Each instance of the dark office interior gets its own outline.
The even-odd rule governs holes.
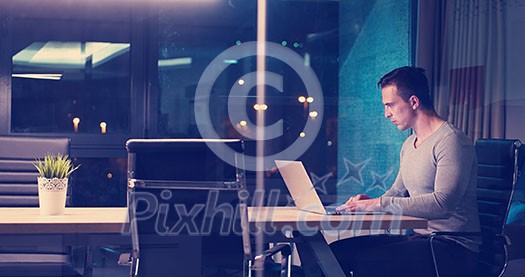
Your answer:
[[[349,196],[362,193],[375,197],[381,196],[394,182],[399,166],[399,152],[404,140],[412,134],[410,130],[400,132],[386,119],[377,82],[382,75],[395,68],[408,65],[425,68],[434,104],[439,115],[463,131],[475,143],[478,139],[525,140],[525,94],[520,83],[525,72],[525,37],[522,30],[525,26],[525,1],[517,0],[265,0],[16,0],[0,0],[0,136],[30,138],[69,138],[69,154],[74,164],[81,166],[70,176],[69,207],[125,207],[129,204],[130,152],[125,143],[131,139],[209,139],[203,127],[221,139],[240,139],[245,159],[242,173],[248,194],[244,198],[248,206],[293,206],[293,202],[277,168],[266,163],[258,169],[254,161],[261,156],[302,161],[323,204],[343,204]],[[183,181],[207,181],[225,178],[232,182],[239,181],[237,173],[227,172],[233,164],[218,166],[216,150],[208,160],[191,151],[169,152],[146,154],[145,162],[133,166],[154,170],[151,176],[171,178],[174,173]],[[507,247],[505,276],[521,276],[525,271],[525,179],[522,174],[515,185],[506,221],[510,243]],[[92,248],[92,276],[129,276],[129,265],[117,265],[119,256],[132,250],[131,245],[105,245]],[[267,76],[279,76],[280,85],[257,86],[255,79],[260,63],[256,53],[241,53],[238,59],[220,55],[259,40],[262,26],[265,31],[264,41],[273,45],[263,59]],[[258,140],[255,126],[262,113],[265,127],[281,126],[279,134]],[[242,276],[236,271],[213,271],[202,270],[202,276]],[[314,75],[304,75],[291,63],[298,58]],[[74,249],[76,263],[85,263],[85,248]],[[303,276],[300,263],[293,261],[292,276]],[[245,95],[232,96],[232,92],[246,83]],[[311,83],[319,84],[320,98],[309,89]],[[218,242],[243,247],[236,238]],[[242,262],[241,250],[230,254]],[[216,74],[212,82],[204,77],[210,72]],[[202,113],[210,121],[203,123],[198,119]],[[265,18],[261,18],[261,1],[265,6]],[[201,265],[208,269],[217,266],[212,262]],[[232,120],[235,110],[243,110],[240,115]],[[259,105],[263,86],[264,107]],[[207,93],[203,109],[202,90]]]

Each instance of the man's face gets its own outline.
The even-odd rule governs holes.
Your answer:
[[[403,131],[409,128],[413,127],[415,120],[415,111],[410,104],[410,103],[404,100],[399,96],[398,97],[397,88],[394,84],[383,88],[382,91],[382,101],[384,105],[385,109],[385,117],[391,120],[392,123],[395,124],[399,131]]]

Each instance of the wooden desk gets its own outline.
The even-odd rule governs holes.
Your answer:
[[[59,242],[65,245],[94,245],[115,244],[130,245],[131,241],[128,232],[127,208],[66,208],[64,215],[56,216],[40,216],[38,208],[0,208],[0,245],[52,245]]]
[[[127,208],[66,208],[64,215],[56,216],[40,216],[38,208],[0,208],[0,234],[68,234],[97,233],[121,233],[126,226],[128,221],[127,216]]]
[[[76,245],[87,246],[86,251],[86,263],[83,271],[84,276],[91,276],[91,261],[90,246],[99,245],[131,245],[131,239],[128,233],[128,227],[127,208],[66,208],[64,215],[56,216],[41,216],[38,208],[15,208],[0,208],[0,246],[5,247],[13,246],[31,249],[42,247],[72,246]]]
[[[346,215],[335,215],[337,216],[315,214],[315,213],[301,211],[294,207],[248,207],[248,219],[252,229],[257,226],[274,227],[280,230],[284,228],[290,227],[294,230],[299,230],[303,228],[329,230],[349,230],[376,229],[404,229],[427,228],[427,220],[414,217],[386,214]]]
[[[292,231],[301,259],[306,276],[310,275],[315,276],[319,267],[325,276],[345,276],[340,266],[328,245],[321,231],[344,230],[377,230],[400,229],[427,228],[428,223],[426,219],[405,216],[385,214],[379,215],[322,215],[301,211],[294,207],[248,207],[248,218],[250,229],[252,233],[261,233],[265,235],[274,235],[286,231]],[[317,263],[318,267],[312,267],[312,265]]]

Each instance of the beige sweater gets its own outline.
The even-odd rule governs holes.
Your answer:
[[[442,125],[416,149],[414,145],[416,136],[412,134],[403,144],[400,156],[400,169],[397,177],[392,187],[381,196],[381,209],[384,211],[429,219],[428,228],[415,230],[419,234],[427,234],[434,231],[475,232],[480,231],[478,210],[476,200],[476,186],[477,162],[474,147],[465,134],[447,122]],[[449,237],[472,251],[478,251],[478,239],[463,237]]]

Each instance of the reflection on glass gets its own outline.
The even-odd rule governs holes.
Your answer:
[[[73,163],[82,165],[72,176],[72,201],[74,206],[126,206],[126,180],[127,158],[75,158]]]
[[[12,132],[37,133],[104,133],[109,132],[124,133],[129,132],[130,88],[129,59],[130,44],[92,41],[36,41],[25,43],[15,49],[12,59]],[[113,127],[110,129],[102,128],[100,121]]]
[[[194,104],[203,99],[195,99],[197,87],[205,70],[222,52],[257,40],[257,1],[230,0],[212,7],[201,6],[197,8],[177,7],[159,9],[158,28],[158,123],[157,128],[159,137],[201,137],[195,119],[195,112],[208,112],[212,129],[223,138],[241,138],[246,140],[246,150],[252,157],[255,153],[254,137],[257,113],[264,112],[266,127],[282,121],[282,135],[264,142],[267,155],[279,153],[296,142],[301,143],[314,136],[314,143],[301,158],[310,170],[319,176],[330,175],[334,180],[337,176],[337,164],[339,72],[340,40],[339,31],[347,28],[339,22],[340,1],[293,1],[267,0],[267,41],[274,43],[283,49],[297,54],[303,61],[299,64],[313,69],[322,87],[324,99],[313,99],[298,73],[286,61],[268,55],[266,59],[266,70],[283,79],[280,89],[267,85],[264,103],[256,102],[255,78],[249,78],[256,69],[256,53],[243,58],[225,55],[216,60],[224,69],[215,80],[209,80],[205,87],[210,87],[209,111],[194,110]],[[319,134],[306,133],[304,129],[306,124],[314,121],[322,124]],[[236,119],[229,114],[229,101],[235,101],[235,109],[246,111]],[[239,101],[231,98],[233,88],[248,91]],[[322,100],[325,104],[323,114],[310,108]],[[268,172],[267,177],[281,180],[277,172]],[[336,188],[329,184],[327,194],[335,194]]]
[[[237,46],[247,41],[254,41],[256,37],[256,1],[219,1],[210,5],[183,5],[175,3],[159,9],[158,26],[158,87],[159,98],[157,131],[159,136],[180,137],[200,137],[196,124],[194,112],[195,92],[201,75],[212,60],[229,47]],[[230,69],[222,75],[217,86],[213,85],[214,92],[211,99],[210,112],[214,124],[218,126],[217,131],[220,135],[229,136],[228,132],[235,132],[234,126],[239,122],[232,123],[228,121],[227,106],[228,92],[233,83],[243,84],[240,73],[254,67],[255,63],[251,61],[241,63],[234,59],[225,59],[220,61]]]
[[[84,70],[88,67],[95,68],[112,59],[129,51],[130,45],[127,43],[87,42],[72,42],[51,41],[47,42],[35,42],[22,50],[13,56],[13,63],[14,71],[51,71],[56,70],[63,71]]]
[[[267,40],[295,53],[302,58],[304,66],[314,70],[322,89],[323,99],[309,95],[304,82],[286,60],[280,60],[267,55],[265,62],[267,71],[282,77],[282,90],[267,85],[264,103],[256,103],[254,82],[248,77],[256,68],[255,57],[238,58],[225,56],[220,66],[227,65],[215,80],[206,80],[210,89],[209,111],[194,110],[194,104],[203,99],[195,99],[196,88],[205,69],[222,52],[233,47],[237,47],[256,39],[256,1],[231,0],[226,4],[212,7],[165,9],[159,9],[158,32],[158,135],[165,137],[200,137],[193,112],[208,112],[212,129],[222,137],[236,137],[246,139],[249,153],[256,114],[264,110],[266,127],[283,120],[283,131],[281,137],[265,140],[266,155],[278,153],[296,142],[315,137],[315,141],[299,159],[303,161],[323,190],[322,198],[329,198],[338,193],[345,198],[351,193],[363,193],[374,182],[372,173],[382,173],[398,166],[396,156],[403,134],[393,134],[378,142],[377,133],[390,133],[388,127],[382,124],[382,114],[374,112],[375,106],[381,107],[375,82],[384,70],[394,64],[410,64],[409,1],[370,1],[366,0],[336,1],[313,0],[303,1],[267,0]],[[235,107],[247,111],[234,120],[230,120],[228,105],[232,89],[240,87],[249,91]],[[353,164],[358,164],[369,161],[357,184],[344,178]],[[321,123],[321,130],[317,135],[303,130],[307,122]],[[266,176],[280,180],[278,174],[270,170]],[[312,108],[322,100],[324,111]],[[384,13],[395,11],[395,22]],[[390,184],[395,176],[389,176],[385,183]],[[163,66],[171,60],[174,66]],[[377,196],[377,191],[368,192]]]

